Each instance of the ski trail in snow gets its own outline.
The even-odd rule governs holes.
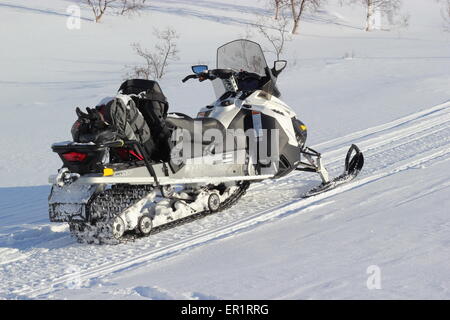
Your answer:
[[[450,101],[446,101],[446,102],[406,116],[384,124],[356,132],[334,139],[321,143],[314,147],[323,149],[331,147],[335,149],[337,145],[346,145],[354,142],[360,139],[369,137],[374,134],[379,134],[385,131],[391,130],[395,128],[399,128],[415,122],[421,124],[422,126],[426,126],[428,122],[433,120],[441,115],[448,115],[448,109],[450,106]]]
[[[359,178],[348,184],[320,195],[306,199],[299,198],[305,188],[305,173],[292,174],[279,180],[270,180],[253,186],[239,203],[231,209],[161,233],[126,244],[115,246],[91,246],[72,244],[50,250],[35,250],[18,261],[10,261],[0,265],[0,270],[4,278],[0,285],[1,297],[5,294],[16,297],[41,297],[50,292],[63,288],[73,276],[68,270],[70,266],[76,265],[79,269],[78,276],[84,284],[89,286],[89,281],[114,272],[119,272],[140,266],[149,262],[161,260],[187,250],[252,229],[263,223],[276,219],[280,219],[296,214],[313,212],[315,208],[333,204],[332,197],[406,170],[450,159],[450,103],[446,103],[389,123],[322,144],[327,151],[324,154],[325,160],[336,154],[340,154],[327,164],[331,173],[338,173],[342,168],[342,161],[347,147],[342,147],[350,139],[355,139],[365,154],[366,165]],[[13,276],[21,273],[20,280]]]
[[[435,130],[435,132],[447,129],[449,128],[443,124],[450,122],[450,101],[401,118],[388,123],[354,133],[313,146],[313,149],[320,150],[324,161],[327,167],[336,163],[341,164],[346,154],[348,147],[353,143],[357,144],[363,152],[365,156],[373,150],[389,144],[392,148],[395,143],[402,144],[405,137],[414,136],[407,140],[420,139],[421,133],[425,130]],[[269,179],[269,183],[281,183],[281,180],[285,180],[297,176],[304,174],[296,172],[275,181]],[[249,188],[260,188],[260,186],[253,185]],[[364,173],[367,168],[367,163],[363,171]]]
[[[22,253],[17,249],[11,248],[0,248],[0,264],[5,264],[13,262],[19,260],[23,259],[27,256],[26,255]]]

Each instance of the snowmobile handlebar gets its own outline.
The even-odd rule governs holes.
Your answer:
[[[183,79],[182,80],[183,84],[184,83],[188,80],[198,78],[198,75],[196,74],[192,74],[187,76]]]
[[[208,72],[204,72],[200,74],[192,74],[185,77],[182,81],[183,83],[187,81],[187,80],[194,79],[199,79],[200,83],[201,82],[205,80],[212,80],[216,79],[216,76],[212,75],[208,70]]]
[[[204,72],[197,74],[192,74],[187,76],[183,79],[182,80],[183,83],[191,79],[197,79],[201,82],[205,80],[215,80],[216,78],[223,79],[227,79],[237,74],[237,73],[229,69],[215,69],[211,70],[205,71]]]

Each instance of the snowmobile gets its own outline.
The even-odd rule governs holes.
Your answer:
[[[216,69],[210,69],[205,65],[192,66],[193,73],[182,79],[183,83],[191,79],[212,82],[218,100],[200,109],[195,119],[183,113],[169,113],[167,100],[157,82],[149,80],[135,79],[124,81],[115,97],[105,99],[94,108],[83,111],[76,109],[78,119],[72,127],[73,140],[53,144],[51,149],[59,155],[64,164],[57,174],[49,177],[52,188],[49,197],[49,214],[51,222],[68,222],[71,232],[80,242],[95,243],[117,243],[135,237],[148,235],[158,230],[229,208],[243,196],[251,183],[280,178],[296,170],[317,173],[323,181],[320,185],[306,192],[303,197],[310,197],[334,188],[355,178],[363,167],[364,156],[355,144],[349,148],[345,161],[345,171],[332,180],[323,164],[320,153],[306,146],[307,128],[296,116],[295,112],[280,99],[281,94],[276,85],[276,80],[288,63],[284,60],[275,61],[272,68],[268,67],[260,45],[250,40],[235,40],[217,48]]]

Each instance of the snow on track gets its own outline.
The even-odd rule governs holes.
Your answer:
[[[342,169],[346,150],[350,143],[358,143],[365,156],[365,167],[359,177],[349,184],[323,194],[307,199],[300,199],[301,194],[313,185],[307,178],[311,178],[311,174],[299,173],[292,174],[279,180],[271,180],[251,186],[245,197],[229,210],[136,241],[115,246],[102,246],[78,244],[71,240],[66,232],[58,232],[58,237],[51,237],[47,234],[37,246],[22,250],[16,249],[14,239],[8,243],[12,248],[1,248],[11,257],[0,264],[0,297],[11,298],[35,298],[44,297],[53,291],[66,288],[74,278],[73,270],[84,286],[89,286],[93,280],[113,272],[118,272],[154,261],[158,261],[190,249],[204,245],[212,241],[252,229],[262,223],[294,214],[306,213],[320,206],[329,205],[334,202],[323,200],[357,188],[361,190],[365,185],[405,170],[435,161],[449,160],[450,151],[450,101],[386,124],[358,132],[315,146],[320,151],[324,151],[323,156],[331,174],[336,176]],[[55,240],[60,242],[60,246],[55,246]],[[45,240],[52,241],[51,245],[46,244]]]

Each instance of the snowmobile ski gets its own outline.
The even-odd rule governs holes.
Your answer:
[[[326,182],[323,182],[318,186],[311,189],[302,195],[302,198],[306,198],[314,196],[328,191],[334,189],[339,186],[347,183],[357,177],[362,168],[364,164],[364,157],[362,153],[357,146],[353,144],[348,151],[346,156],[345,163],[345,169],[343,173],[337,177]]]

